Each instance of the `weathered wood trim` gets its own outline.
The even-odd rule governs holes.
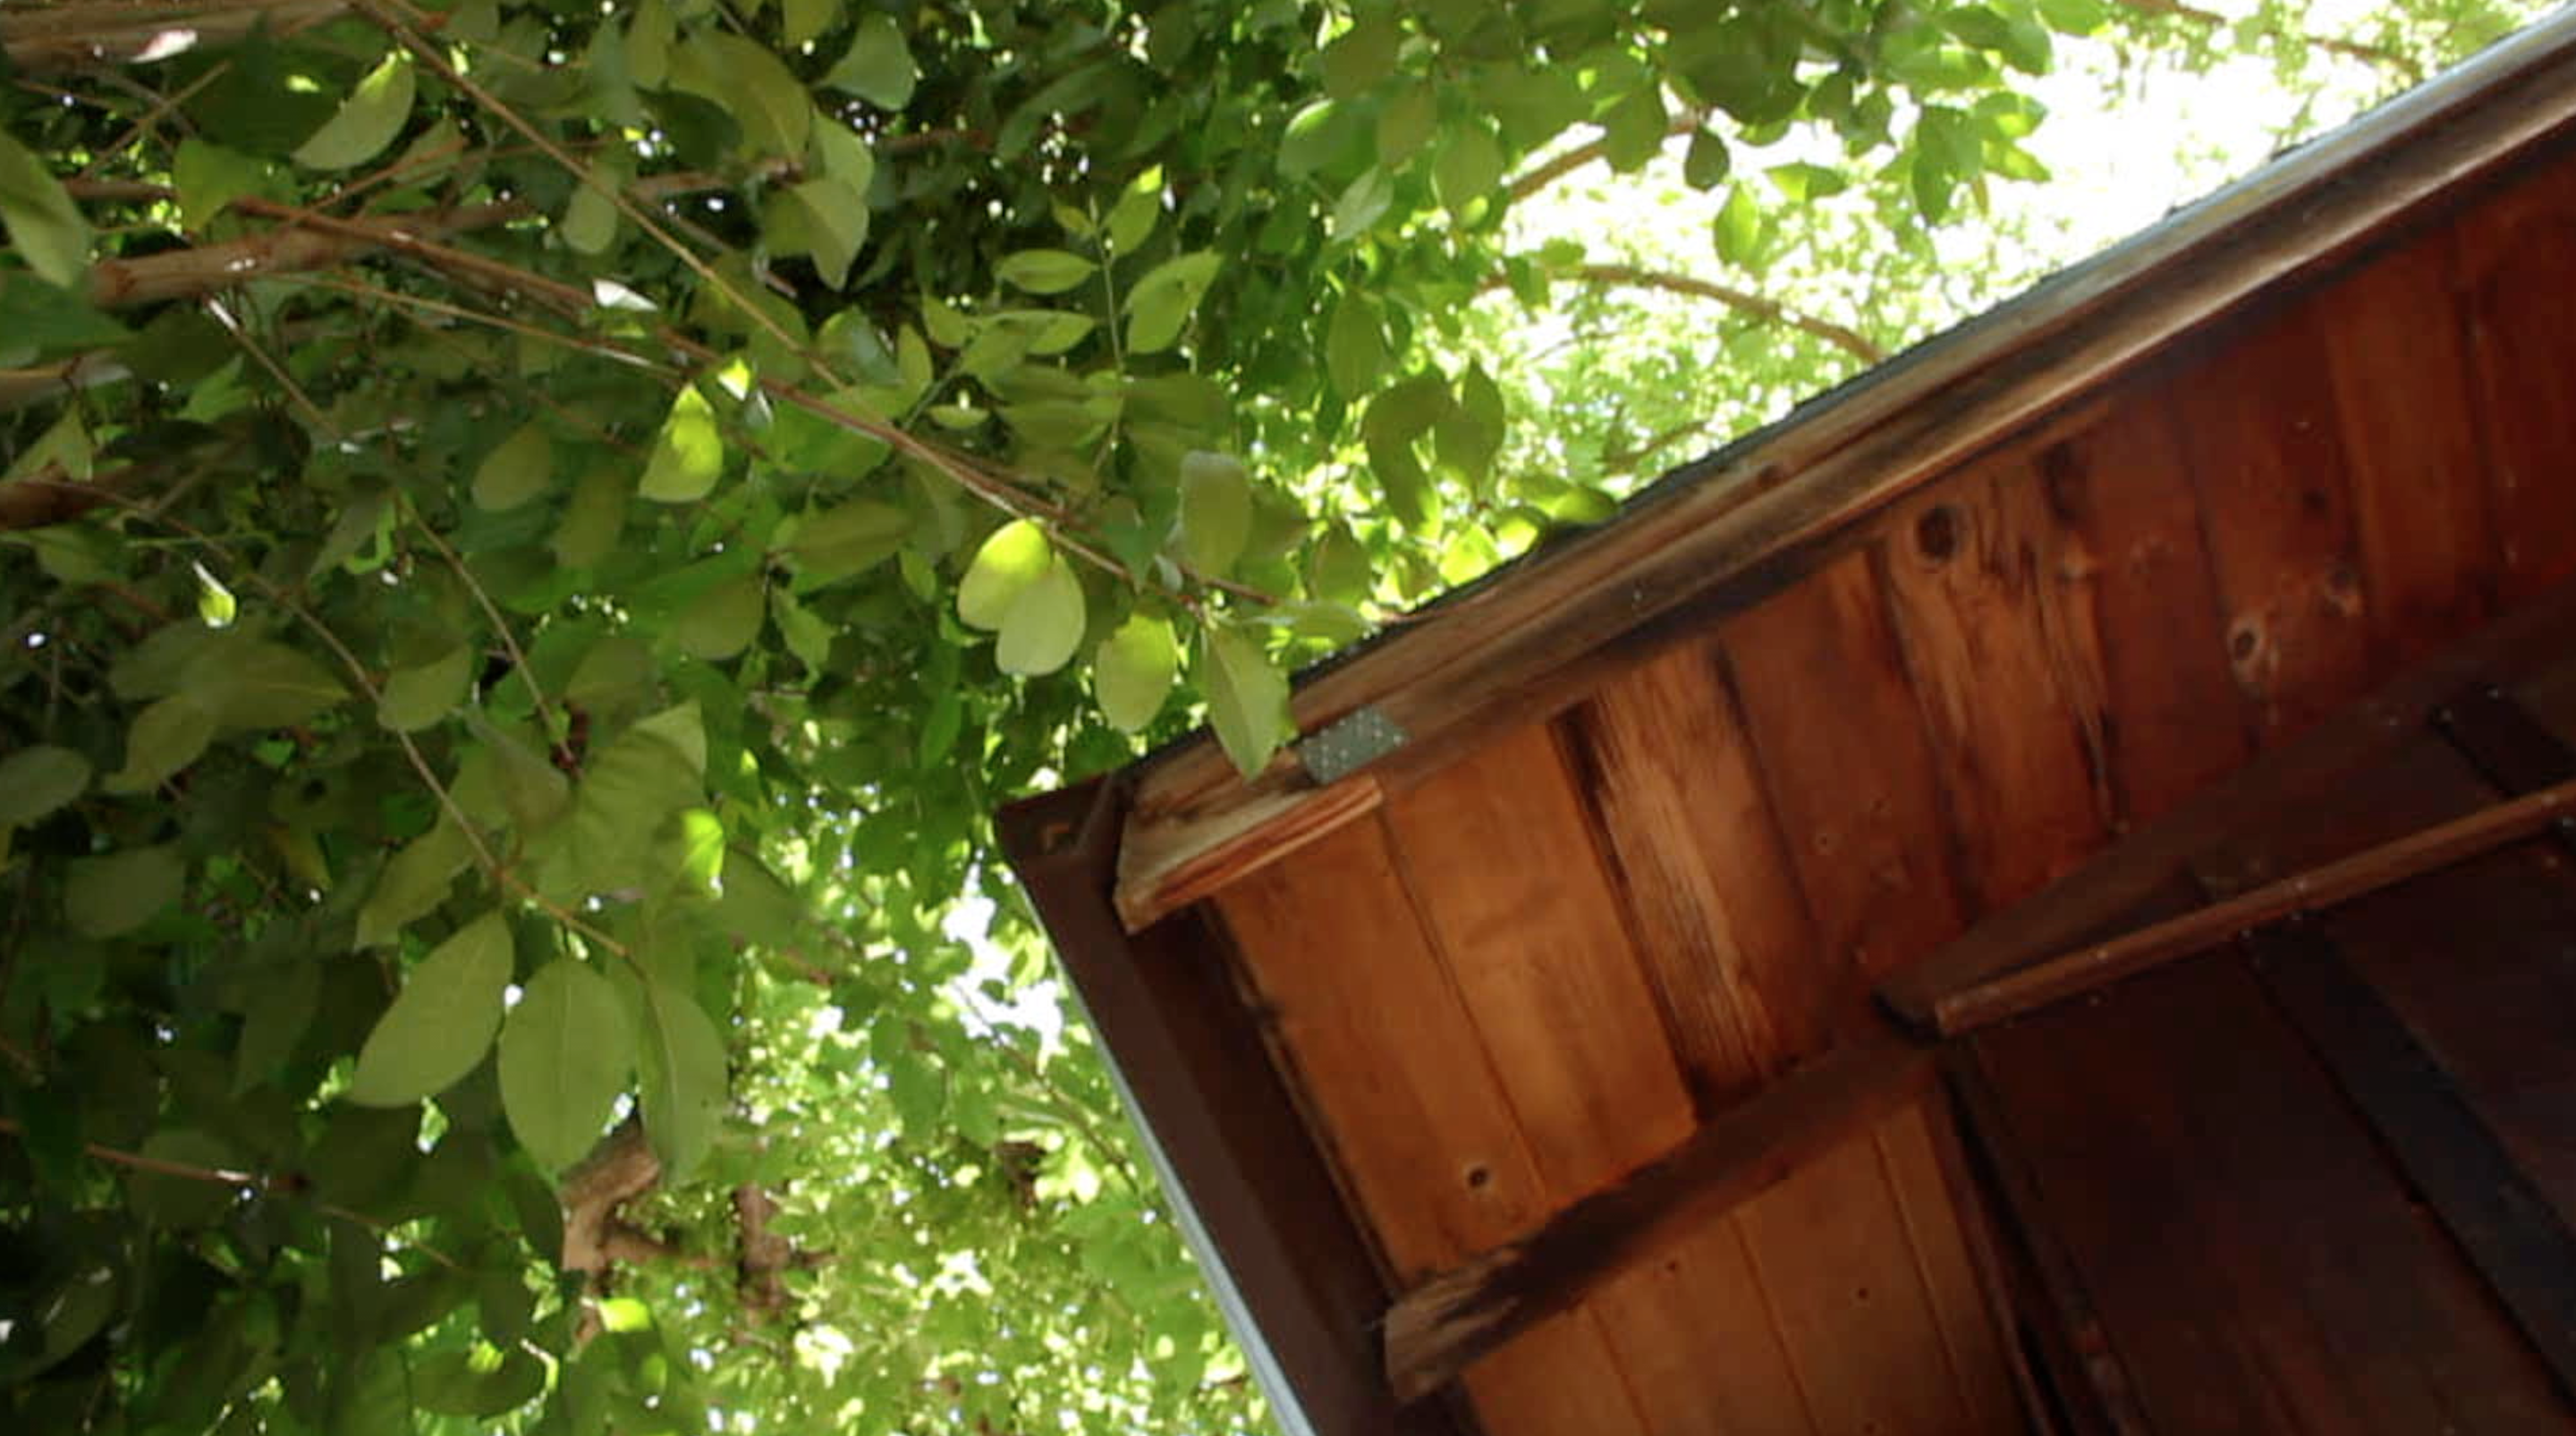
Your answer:
[[[2275,284],[2343,255],[2410,211],[2576,119],[2576,12],[2556,17],[1969,325],[1921,346],[1703,463],[1677,472],[1613,522],[1516,565],[1300,686],[1293,702],[1299,730],[1308,732],[1366,703],[1414,737],[1386,765],[1389,771],[1432,763],[1448,743],[1507,713],[1520,722],[1545,716],[1573,699],[1568,678],[1585,656],[1713,587],[1739,581],[1767,559],[1829,535],[2111,377],[2174,338]],[[1217,841],[1258,858],[1258,832],[1296,817],[1315,791],[1288,755],[1247,784],[1204,734],[1146,766],[1123,846],[1117,907],[1132,929],[1185,903],[1194,888],[1174,884]]]
[[[2576,779],[2438,824],[2175,917],[1932,998],[1929,1007],[1932,1028],[1947,1037],[2012,1018],[2223,943],[2241,933],[2286,917],[2317,911],[2466,860],[2546,830],[2576,814]]]
[[[2302,738],[2271,751],[2032,897],[1998,914],[1880,985],[1878,997],[1906,1020],[1930,1029],[1935,1000],[2084,941],[2120,922],[2182,876],[2194,857],[2234,837],[2260,817],[2292,809],[2338,786],[2347,775],[2420,738],[2427,715],[2473,682],[2512,682],[2576,650],[2576,583],[2568,583],[2392,681],[2377,694],[2326,719]]]
[[[1657,1249],[1665,1238],[1762,1193],[1926,1089],[1932,1072],[1928,1051],[1891,1033],[1849,1041],[1706,1124],[1665,1156],[1556,1214],[1537,1231],[1443,1272],[1408,1291],[1385,1315],[1384,1350],[1388,1383],[1400,1400],[1411,1401],[1438,1388],[1528,1326],[1573,1305],[1628,1263]]]
[[[2314,1051],[2482,1276],[2553,1374],[2563,1394],[2576,1399],[2576,1237],[2451,1078],[2377,992],[2352,971],[2332,941],[2312,924],[2291,922],[2264,929],[2245,938],[2256,971],[2273,1000]]]
[[[1096,780],[1005,808],[996,820],[1002,847],[1054,939],[1062,964],[1101,1042],[1185,1226],[1205,1235],[1197,1253],[1287,1432],[1328,1436],[1467,1436],[1474,1428],[1449,1407],[1428,1402],[1400,1410],[1380,1376],[1371,1325],[1384,1307],[1389,1290],[1340,1197],[1328,1167],[1271,1064],[1255,1018],[1238,999],[1198,915],[1184,914],[1133,936],[1124,931],[1110,903],[1111,868],[1123,803],[1115,781]]]

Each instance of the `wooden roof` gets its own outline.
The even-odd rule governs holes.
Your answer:
[[[1005,815],[1003,832],[1295,1429],[1516,1432],[2145,1430],[2413,1429],[2422,1403],[2328,1410],[2324,1387],[2189,1359],[2309,1277],[2221,1289],[2122,1268],[2116,1196],[2220,1145],[2228,1178],[2189,1207],[2235,1235],[2156,1230],[2173,1260],[2265,1248],[2280,1176],[2235,1148],[2266,1140],[2250,1122],[2214,1138],[2210,1112],[2089,1131],[2049,1074],[2106,1103],[2188,1055],[2198,1004],[2249,1052],[2278,1036],[2229,1004],[2280,1002],[2267,981],[2153,978],[2126,1047],[2054,1011],[1931,1051],[1872,1017],[1873,991],[1935,1031],[1999,970],[2207,896],[2227,852],[2296,865],[2323,839],[2252,817],[2411,770],[2370,734],[2417,731],[2433,681],[2529,678],[2575,648],[2576,432],[2576,19],[2562,18],[1658,487],[1612,523],[1522,564],[1300,685],[1301,732],[1365,709],[1405,740],[1354,774],[1321,784],[1293,754],[1247,784],[1203,741]],[[2521,1306],[2498,1318],[2474,1258],[2356,1293],[2444,1291],[2459,1369],[2504,1382],[2519,1431],[2567,1424]],[[2382,1326],[2317,1320],[2265,1359],[2337,1361]],[[2361,1207],[2403,1197],[2412,1171],[2337,1159]],[[2236,1425],[2198,1424],[2181,1395],[2195,1378],[2241,1397]],[[2376,709],[2351,706],[2426,655],[2468,653]],[[2229,1080],[2302,1083],[2246,1057]]]

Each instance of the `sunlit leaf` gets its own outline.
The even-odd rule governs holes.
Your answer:
[[[90,262],[91,230],[62,186],[39,157],[6,134],[0,132],[0,221],[6,222],[12,247],[40,277],[65,290],[78,290]]]
[[[1087,620],[1086,604],[1080,581],[1063,554],[1051,554],[1048,563],[1014,595],[1001,623],[996,649],[996,663],[1004,672],[1026,676],[1039,676],[1056,671],[1072,658],[1084,633]]]
[[[663,423],[638,491],[644,498],[663,503],[690,503],[705,498],[713,489],[724,467],[724,448],[712,406],[694,385],[681,389]]]
[[[1095,659],[1095,689],[1104,719],[1126,733],[1141,731],[1151,723],[1165,705],[1178,673],[1179,653],[1168,623],[1141,614],[1132,616],[1102,644]]]
[[[390,52],[360,83],[335,113],[294,152],[294,161],[306,167],[325,171],[352,168],[377,156],[398,136],[408,119],[414,102],[415,78],[411,55],[398,48]]]
[[[1034,522],[1023,519],[1004,525],[987,538],[977,552],[958,588],[957,615],[967,625],[989,631],[1001,629],[1018,597],[1048,566],[1054,555],[1043,530]]]
[[[346,1095],[354,1103],[371,1106],[402,1106],[441,1092],[473,1069],[490,1047],[503,1017],[504,993],[513,968],[513,946],[506,917],[497,910],[480,917],[445,940],[409,973],[394,1001],[373,1028],[360,1051]]]

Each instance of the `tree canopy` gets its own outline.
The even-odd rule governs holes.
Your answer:
[[[648,0],[629,6],[537,0],[55,0],[0,13],[0,1150],[0,1410],[31,1432],[1239,1429],[1261,1402],[1198,1284],[1082,1026],[1027,1014],[1047,958],[989,852],[990,810],[1206,721],[1247,770],[1286,738],[1286,672],[1561,527],[1600,520],[1638,477],[1881,357],[1981,299],[1940,247],[2007,183],[2041,178],[2031,85],[2074,36],[2192,62],[2262,51],[2294,75],[2321,54],[2398,85],[2500,33],[2516,15],[2469,0],[2388,8],[2369,30],[2322,36],[2293,8],[2231,21],[2167,0]],[[1633,205],[1635,236],[1551,233],[1532,202],[1591,175],[1664,177],[1698,202]],[[1641,294],[1717,316],[1685,332],[1627,305]]]

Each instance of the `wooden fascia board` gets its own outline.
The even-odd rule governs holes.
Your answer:
[[[1930,1087],[1932,1051],[1889,1032],[1876,1031],[1844,1044],[1711,1120],[1665,1155],[1558,1213],[1533,1232],[1469,1259],[1420,1283],[1391,1306],[1383,1326],[1387,1381],[1399,1400],[1412,1401],[1439,1388],[1531,1325],[1570,1307],[1632,1263],[1652,1255],[1667,1238],[1761,1194]]]
[[[996,817],[1001,847],[1045,925],[1178,1217],[1286,1432],[1293,1436],[1463,1436],[1473,1427],[1438,1402],[1400,1408],[1382,1381],[1372,1329],[1388,1298],[1388,1285],[1338,1194],[1333,1176],[1271,1062],[1254,1017],[1236,997],[1214,936],[1189,913],[1136,935],[1124,931],[1111,906],[1111,868],[1124,803],[1118,780],[1097,780],[1014,804]]]
[[[1433,609],[1395,635],[1300,684],[1292,704],[1300,733],[1369,706],[1411,737],[1374,771],[1384,775],[1427,765],[1444,749],[1502,720],[1538,718],[1571,700],[1588,656],[1693,599],[1745,581],[1767,562],[1827,541],[1910,490],[2107,380],[2169,341],[2301,271],[2349,251],[2406,213],[2576,119],[2576,12],[2563,12],[2146,232],[1810,404],[1780,423],[1666,479],[1610,524],[1566,542]],[[1118,859],[1116,908],[1131,930],[1190,903],[1370,807],[1376,790],[1315,786],[1288,753],[1246,782],[1205,734],[1143,766]]]

